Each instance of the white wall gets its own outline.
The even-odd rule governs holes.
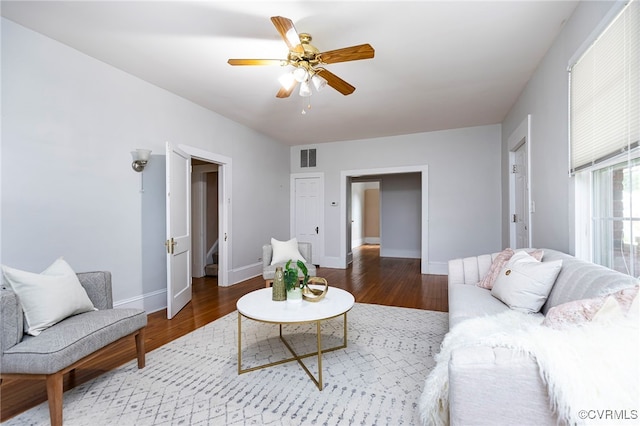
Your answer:
[[[405,174],[392,174],[382,177],[380,187],[381,220],[380,239],[380,255],[384,257],[413,258],[421,258],[421,197],[422,191],[420,173],[407,173]]]
[[[351,233],[351,247],[354,248],[364,244],[364,220],[365,188],[368,183],[357,182],[353,182],[351,188],[351,218],[352,222]]]
[[[468,128],[362,140],[291,147],[291,173],[323,172],[325,177],[325,258],[337,258],[340,254],[340,217],[339,208],[331,205],[331,201],[340,201],[340,176],[342,171],[424,165],[428,165],[429,175],[429,262],[442,265],[446,274],[446,261],[454,258],[499,250],[502,244],[501,225],[501,125],[491,125]],[[299,168],[300,149],[317,148],[317,168]]]
[[[550,49],[513,107],[503,122],[502,139],[503,161],[502,168],[503,220],[502,224],[503,236],[502,242],[505,247],[509,243],[509,204],[508,157],[507,138],[528,115],[532,115],[531,142],[531,196],[535,204],[535,211],[532,215],[532,246],[551,248],[574,254],[574,224],[573,181],[568,176],[568,80],[567,67],[571,58],[604,17],[616,3],[611,1],[581,1],[575,11]]]
[[[116,302],[142,305],[149,310],[160,309],[166,284],[164,274],[164,141],[189,145],[231,158],[233,163],[230,237],[233,243],[230,255],[232,282],[259,269],[262,244],[272,236],[287,236],[289,225],[289,170],[270,166],[286,158],[289,148],[212,112],[68,47],[2,18],[2,53],[1,263],[38,273],[61,255],[78,271],[109,270],[113,273],[114,298]],[[153,149],[151,161],[144,173],[144,193],[140,193],[141,175],[132,171],[130,151],[136,148]],[[283,209],[264,209],[265,205],[281,205]],[[262,220],[254,220],[258,212]]]

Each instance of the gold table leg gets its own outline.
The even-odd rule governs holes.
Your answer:
[[[287,341],[282,334],[282,323],[279,323],[279,337],[293,357],[249,368],[242,370],[242,355],[241,334],[242,314],[238,311],[238,374],[241,374],[273,366],[282,364],[296,360],[314,383],[315,383],[319,390],[323,390],[322,373],[322,354],[347,347],[347,312],[343,313],[343,345],[333,347],[322,350],[321,323],[324,320],[311,321],[316,323],[317,343],[317,351],[301,355],[298,355]],[[307,367],[302,360],[312,356],[318,356],[318,378],[316,378]]]

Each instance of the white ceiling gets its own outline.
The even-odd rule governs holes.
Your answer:
[[[289,145],[360,139],[500,123],[515,101],[547,50],[576,6],[578,1],[339,1],[262,1],[235,1],[113,1],[109,2],[1,1],[2,16],[54,39]],[[321,52],[369,42],[375,50],[375,58],[329,65],[325,67],[357,88],[353,94],[345,97],[329,87],[311,97],[311,111],[302,115],[307,100],[294,93],[289,99],[277,99],[275,95],[279,88],[277,77],[285,71],[277,66],[232,67],[226,63],[228,58],[286,58],[288,50],[269,18],[277,14],[292,19],[298,31],[313,35],[313,43]]]

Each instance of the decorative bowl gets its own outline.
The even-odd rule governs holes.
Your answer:
[[[308,281],[308,285],[302,288],[302,296],[304,300],[311,302],[318,302],[324,298],[328,291],[328,285],[327,280],[321,277],[311,277]],[[312,288],[311,285],[315,284]]]

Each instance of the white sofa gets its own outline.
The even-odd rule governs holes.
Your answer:
[[[558,425],[558,419],[550,406],[547,388],[541,378],[536,361],[531,355],[503,347],[476,346],[456,349],[452,351],[449,361],[449,419],[451,425],[528,425]],[[562,259],[562,268],[546,302],[538,315],[545,315],[550,308],[570,301],[597,297],[603,294],[637,285],[638,281],[632,277],[554,250],[544,249],[543,262]],[[485,255],[449,261],[448,292],[450,329],[466,319],[500,313],[510,308],[491,295],[491,291],[475,285],[486,275],[497,253]]]

